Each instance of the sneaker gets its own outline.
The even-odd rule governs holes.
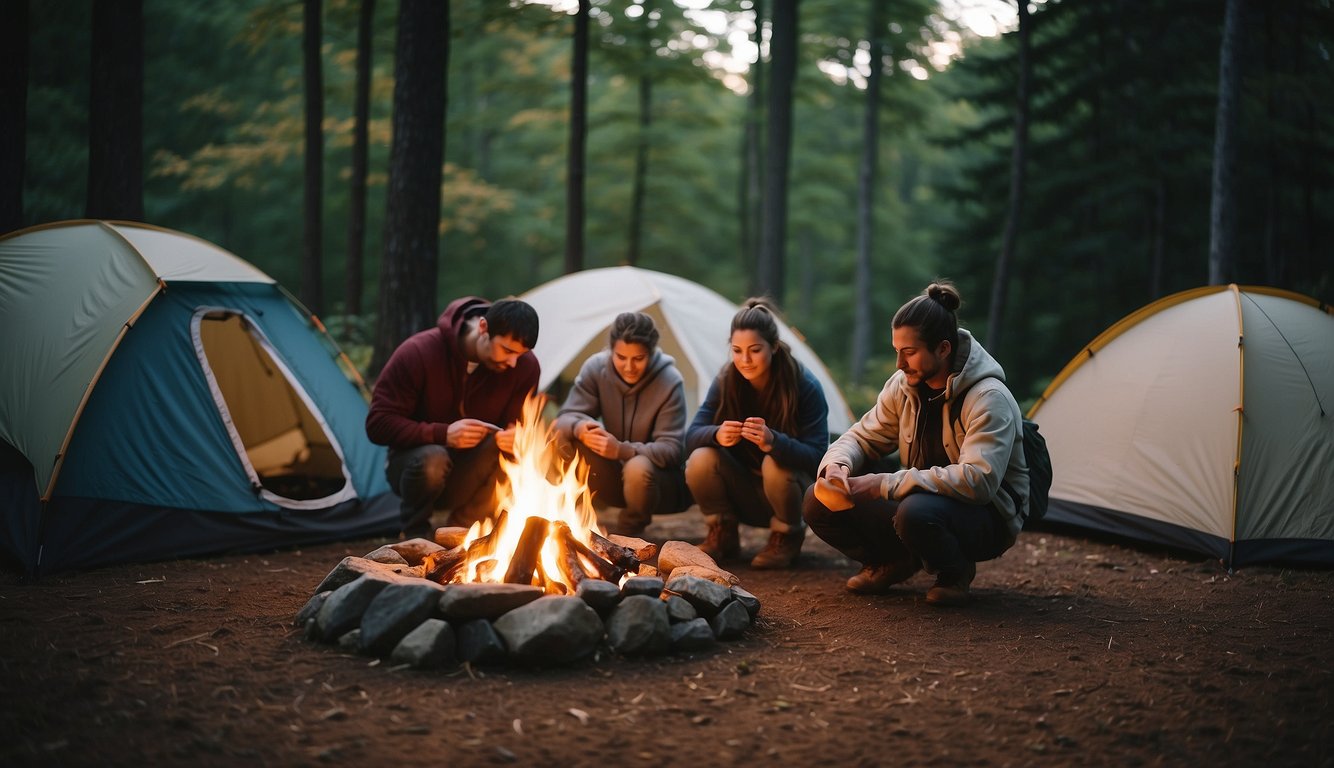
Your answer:
[[[772,532],[767,546],[752,559],[751,567],[755,569],[784,569],[792,566],[799,554],[805,537],[806,527],[792,529],[786,533],[777,531]]]
[[[867,565],[847,581],[846,586],[849,591],[860,594],[883,594],[889,591],[890,587],[905,581],[915,574],[921,567],[920,561],[915,559],[887,564]]]
[[[955,606],[965,604],[969,599],[969,587],[976,573],[976,567],[975,563],[970,562],[948,574],[944,570],[938,575],[935,585],[927,592],[926,601],[929,605],[944,606]]]
[[[702,552],[710,557],[716,562],[721,562],[727,559],[735,558],[740,553],[740,544],[738,524],[735,520],[725,520],[718,523],[709,525],[706,537],[698,547]]]

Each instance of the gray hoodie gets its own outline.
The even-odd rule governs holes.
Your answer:
[[[627,384],[614,369],[609,349],[598,352],[585,361],[554,424],[564,439],[574,442],[575,427],[582,421],[601,421],[604,428],[622,443],[620,459],[624,461],[642,453],[661,468],[679,467],[684,460],[683,439],[686,422],[686,407],[683,378],[672,357],[656,348],[642,377],[633,385]]]
[[[1022,416],[1018,404],[1004,384],[1003,368],[966,330],[960,329],[955,368],[946,383],[946,418],[942,419],[943,444],[952,464],[924,469],[912,469],[910,459],[915,448],[920,398],[916,388],[907,384],[902,371],[896,371],[884,386],[874,407],[830,446],[819,466],[820,475],[829,464],[843,464],[855,473],[863,463],[897,451],[907,468],[881,475],[883,496],[896,501],[915,491],[924,491],[982,505],[994,502],[1015,535],[1023,524],[1018,514],[1028,495],[1027,465],[1022,447]],[[958,412],[959,418],[948,418],[948,414]]]

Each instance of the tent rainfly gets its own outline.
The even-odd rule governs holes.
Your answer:
[[[727,335],[731,319],[739,307],[705,286],[676,276],[629,266],[585,270],[555,279],[520,296],[536,309],[544,328],[535,351],[542,363],[540,387],[544,392],[559,379],[571,383],[585,359],[607,346],[607,333],[614,318],[622,312],[642,311],[653,317],[661,333],[660,348],[674,358],[685,380],[688,412],[692,414],[704,399],[711,383],[728,359]],[[846,401],[821,360],[799,336],[780,320],[780,336],[791,348],[797,359],[817,376],[829,406],[828,429],[831,434],[840,434],[850,427],[852,416]]]
[[[359,377],[318,322],[268,276],[231,253],[197,238],[147,225],[126,222],[70,221],[35,227],[0,238],[0,440],[0,507],[5,513],[0,554],[30,573],[334,540],[391,531],[397,528],[396,504],[383,475],[385,452],[365,438],[366,393]]]
[[[1061,371],[1028,415],[1040,424],[1052,456],[1054,480],[1047,520],[1218,557],[1229,568],[1257,563],[1334,564],[1334,309],[1313,299],[1268,287],[1219,286],[1194,289],[1166,297],[1125,317],[1098,336]]]

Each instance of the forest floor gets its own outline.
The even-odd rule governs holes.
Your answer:
[[[700,653],[634,659],[605,654],[565,668],[412,670],[307,641],[291,622],[316,585],[346,554],[362,555],[386,541],[364,540],[268,553],[112,567],[21,583],[16,574],[0,575],[0,765],[601,765],[1029,765],[1334,766],[1334,571],[1262,567],[1227,573],[1216,562],[1057,533],[1027,531],[1001,559],[980,565],[970,605],[942,610],[924,604],[925,573],[885,596],[852,596],[842,585],[854,567],[818,540],[808,538],[798,570],[765,572],[730,566],[763,604],[756,623],[743,638]],[[650,526],[646,539],[699,541],[704,531],[697,514],[685,513]],[[746,529],[744,544],[753,553],[766,531]]]

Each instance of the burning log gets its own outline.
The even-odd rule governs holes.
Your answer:
[[[425,578],[443,584],[449,583],[461,568],[466,564],[468,552],[466,548],[460,545],[448,550],[442,550],[426,555],[423,560]]]
[[[567,540],[563,537],[558,537],[557,544],[560,552],[558,563],[560,571],[572,590],[577,591],[580,584],[589,577],[583,566],[577,551],[569,545]]]
[[[508,515],[508,511],[501,511],[495,519],[495,523],[490,532],[485,535],[480,536],[469,544],[467,551],[469,560],[477,560],[486,555],[492,554],[494,546],[494,538],[499,531],[503,530]]]
[[[543,517],[534,516],[527,519],[503,580],[505,583],[524,584],[532,584],[534,571],[538,565],[541,550],[547,535],[549,521]]]
[[[617,585],[626,573],[626,569],[609,561],[575,537],[568,524],[559,521],[555,525],[557,535],[567,548],[575,553],[577,562],[580,555],[596,569],[598,577]]]
[[[592,549],[598,553],[600,557],[618,566],[631,573],[637,573],[641,563],[633,550],[615,543],[593,531],[589,535]]]

